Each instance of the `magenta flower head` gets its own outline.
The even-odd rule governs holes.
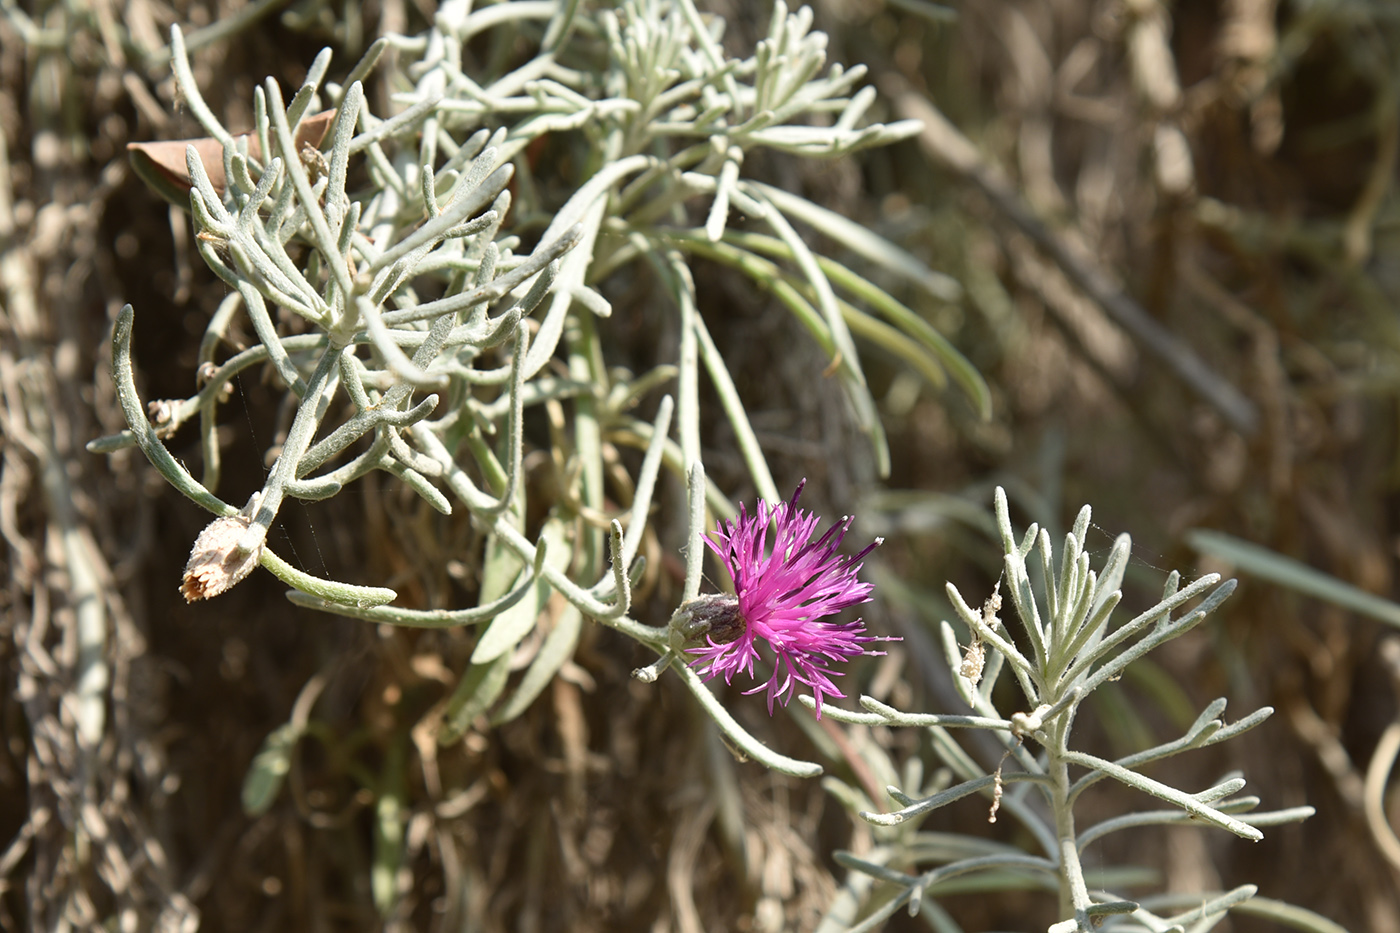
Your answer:
[[[837,552],[854,519],[850,515],[835,523],[818,540],[812,540],[819,518],[796,507],[805,479],[788,502],[774,505],[760,500],[756,515],[750,516],[742,506],[735,522],[722,522],[704,540],[725,564],[733,580],[735,595],[714,594],[697,597],[683,607],[690,631],[703,636],[703,643],[687,650],[693,655],[691,663],[706,680],[722,674],[727,684],[741,669],[752,678],[760,640],[766,642],[775,656],[772,676],[745,694],[766,690],[770,716],[776,699],[786,706],[800,683],[811,690],[819,718],[824,696],[845,697],[831,679],[841,674],[831,667],[863,654],[884,654],[866,647],[870,643],[893,639],[868,635],[860,618],[850,622],[822,621],[827,617],[869,600],[873,585],[857,579],[864,557],[883,541],[879,538],[852,557]],[[769,547],[770,525],[774,536]]]

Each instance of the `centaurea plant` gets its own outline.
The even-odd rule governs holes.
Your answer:
[[[829,209],[746,176],[745,155],[760,149],[826,159],[911,136],[919,125],[866,121],[876,92],[860,85],[866,69],[826,65],[826,36],[811,29],[812,12],[775,3],[767,36],[747,58],[724,51],[722,18],[702,16],[692,0],[634,0],[600,10],[570,0],[483,5],[447,0],[421,36],[381,36],[340,83],[329,81],[331,52],[319,54],[290,101],[272,78],[255,90],[253,131],[239,136],[224,126],[201,96],[180,31],[172,28],[172,64],[182,100],[222,153],[208,162],[189,146],[185,190],[147,173],[160,191],[189,205],[201,256],[229,289],[199,345],[197,393],[145,406],[138,396],[130,342],[136,314],[128,305],[117,317],[112,346],[114,384],[130,429],[89,445],[98,453],[136,444],[169,482],[216,517],[192,552],[181,589],[189,600],[213,597],[260,565],[290,584],[297,605],[379,623],[430,628],[481,626],[470,663],[443,712],[439,739],[452,742],[480,714],[500,723],[523,713],[573,655],[585,618],[610,626],[669,659],[673,629],[631,619],[631,594],[662,469],[688,484],[691,562],[681,603],[699,595],[699,544],[708,513],[728,519],[736,510],[705,478],[701,457],[700,378],[708,376],[759,495],[779,499],[757,436],[699,308],[689,257],[704,256],[729,266],[778,298],[828,356],[882,470],[889,458],[854,338],[883,347],[935,384],[956,383],[984,413],[990,401],[980,375],[919,315],[850,269],[813,251],[796,227],[806,226],[944,301],[958,296],[957,283]],[[315,578],[278,557],[267,536],[287,500],[326,501],[373,471],[387,473],[441,515],[468,515],[485,542],[475,605],[413,608],[396,604],[395,590]],[[264,485],[241,505],[221,499],[220,407],[238,376],[257,366],[271,370],[292,412]],[[613,313],[599,283],[630,264],[649,268],[680,324],[676,355],[639,374],[610,368],[596,321]],[[738,749],[771,768],[811,776],[821,767],[776,754],[742,730],[687,663],[673,669]],[[530,452],[522,421],[532,406],[558,417],[548,460],[557,465],[557,498],[539,503],[522,475]],[[531,665],[508,693],[514,649],[531,636],[554,592],[567,604]],[[200,432],[202,473],[198,479],[167,449],[165,440],[192,422]],[[787,649],[793,680],[835,697],[825,663]],[[534,42],[535,57],[496,56],[479,66],[470,50],[498,30],[503,43]],[[374,113],[363,84],[384,69],[392,113]],[[550,160],[558,177],[543,178],[530,153],[545,138],[570,157]],[[245,315],[257,344],[227,354],[238,315]],[[539,534],[527,536],[525,515],[548,515]],[[630,446],[643,454],[634,473],[618,452]],[[851,633],[837,647],[845,658],[864,636]],[[791,696],[778,680],[769,700]]]
[[[778,754],[743,730],[703,681],[754,669],[755,638],[773,648],[774,674],[763,684],[770,706],[796,695],[834,720],[925,727],[962,784],[928,797],[917,774],[894,814],[865,814],[883,835],[875,852],[840,859],[899,892],[864,921],[864,929],[953,876],[995,867],[1054,882],[1069,929],[1089,930],[1096,921],[1163,928],[1148,902],[1131,904],[1087,886],[1078,851],[1102,834],[1138,821],[1204,820],[1253,839],[1258,826],[1303,812],[1234,818],[1254,805],[1234,778],[1193,796],[1134,771],[1149,760],[1226,738],[1264,720],[1267,710],[1226,728],[1218,700],[1179,741],[1112,763],[1070,749],[1070,724],[1083,699],[1139,654],[1196,624],[1229,590],[1222,586],[1181,619],[1170,614],[1215,584],[1208,578],[1180,590],[1174,574],[1162,604],[1110,633],[1107,626],[1127,552],[1122,541],[1097,580],[1082,553],[1086,510],[1054,576],[1048,538],[1013,542],[1004,501],[997,502],[1011,592],[1031,650],[1024,655],[994,620],[954,601],[988,657],[979,686],[948,632],[949,653],[974,716],[907,715],[864,697],[862,714],[826,706],[836,665],[872,650],[861,623],[823,621],[871,594],[856,576],[867,553],[837,555],[849,518],[813,542],[817,521],[789,501],[731,521],[707,542],[731,568],[735,599],[699,596],[707,513],[732,520],[737,510],[706,478],[701,456],[700,373],[708,377],[760,498],[781,501],[755,431],[698,305],[691,256],[726,265],[781,301],[830,360],[883,475],[890,461],[855,339],[879,346],[938,387],[954,382],[985,415],[991,398],[979,374],[919,313],[806,242],[800,224],[942,301],[957,298],[959,285],[845,217],[745,174],[746,158],[757,149],[819,159],[911,137],[917,123],[867,123],[875,90],[861,86],[864,68],[829,67],[809,10],[775,4],[767,35],[748,58],[725,53],[722,19],[703,17],[692,0],[632,0],[607,10],[569,0],[489,4],[445,0],[423,35],[380,37],[340,83],[330,82],[330,50],[318,56],[290,101],[271,78],[254,93],[252,133],[235,136],[200,96],[179,29],[172,30],[171,57],[182,101],[223,152],[217,166],[188,149],[186,190],[161,189],[189,205],[201,256],[229,290],[201,340],[195,393],[142,406],[131,351],[134,309],[118,314],[112,340],[113,381],[129,430],[89,445],[97,453],[136,445],[171,484],[216,517],[196,543],[182,588],[189,599],[211,598],[260,565],[291,585],[294,604],[378,623],[425,628],[480,626],[470,659],[431,733],[451,743],[480,715],[500,724],[524,712],[572,656],[585,618],[610,627],[661,655],[643,680],[670,668],[738,750],[770,769],[810,778],[822,767]],[[475,606],[405,608],[392,589],[320,579],[290,566],[268,544],[269,531],[287,500],[326,501],[375,470],[388,474],[441,515],[467,514],[485,539]],[[264,484],[241,506],[220,498],[219,407],[242,372],[270,369],[293,413]],[[609,369],[596,321],[613,313],[601,282],[617,270],[645,263],[670,301],[680,339],[673,357],[640,374]],[[686,580],[672,624],[651,626],[629,617],[656,485],[663,467],[684,480],[688,493]],[[913,828],[933,808],[977,791],[996,795],[1044,850],[940,859]],[[1107,775],[1177,806],[1076,832],[1071,808],[1081,792]],[[407,813],[388,779],[376,784],[376,903],[391,911]],[[561,416],[549,455],[559,462],[557,499],[527,502],[525,410],[536,405]],[[272,804],[305,713],[270,735],[245,784],[245,807],[256,814]],[[954,726],[993,729],[1019,769],[985,775],[947,736]],[[515,649],[532,636],[553,593],[564,601],[532,662],[508,692]],[[164,442],[188,423],[198,423],[203,474],[197,480]],[[468,48],[499,29],[505,43],[534,43],[533,57],[498,56],[476,67]],[[991,703],[991,687],[1008,668],[1026,697],[1028,711],[1005,717]],[[542,179],[529,154],[547,136],[573,174]],[[1026,571],[1026,556],[1041,545],[1049,609],[1041,613]],[[382,66],[392,113],[373,113],[363,85]],[[228,354],[237,315],[245,315],[257,343]],[[1245,895],[1235,891],[1198,909],[1210,918]],[[303,132],[318,114],[329,123],[320,142]],[[629,446],[642,452],[634,472],[616,452]],[[546,516],[537,535],[526,536],[526,514]],[[1024,798],[1042,794],[1053,823]],[[655,405],[650,420],[632,413],[642,401]],[[916,861],[947,863],[909,875]]]

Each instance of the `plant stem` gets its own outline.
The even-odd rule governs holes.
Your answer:
[[[1068,762],[1064,754],[1073,710],[1064,710],[1047,726],[1053,740],[1047,745],[1048,763],[1047,772],[1051,779],[1051,806],[1054,813],[1059,856],[1060,915],[1065,918],[1072,914],[1082,931],[1091,929],[1086,912],[1091,903],[1080,860],[1070,793],[1071,785]]]
[[[245,553],[259,547],[263,542],[286,494],[287,484],[295,479],[297,466],[315,434],[324,413],[319,401],[343,351],[333,346],[326,349],[307,385],[307,389],[284,443],[282,451],[265,484],[252,525],[239,541],[239,549]]]

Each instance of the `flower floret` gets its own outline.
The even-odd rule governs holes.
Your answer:
[[[742,505],[734,522],[722,522],[704,540],[731,573],[737,604],[733,610],[742,624],[709,631],[701,644],[691,649],[692,663],[707,680],[722,674],[727,684],[740,670],[752,678],[760,640],[768,643],[775,657],[772,676],[745,693],[766,692],[770,715],[775,701],[786,705],[800,684],[811,690],[819,717],[824,696],[845,697],[831,678],[842,674],[830,667],[864,654],[884,654],[866,646],[888,638],[867,635],[862,620],[838,623],[822,619],[869,600],[873,585],[857,578],[865,557],[882,542],[879,538],[853,556],[839,554],[839,549],[854,520],[846,515],[813,541],[819,518],[796,507],[805,479],[789,501],[774,505],[762,500],[752,517]]]

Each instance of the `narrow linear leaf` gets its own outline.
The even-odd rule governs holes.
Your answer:
[[[763,183],[752,182],[753,187],[759,190],[779,209],[800,220],[871,262],[908,279],[943,301],[956,301],[962,296],[962,287],[955,278],[933,270],[910,253],[883,237],[833,211],[786,191]]]
[[[825,256],[817,255],[816,260],[820,268],[837,288],[867,304],[899,329],[928,349],[968,396],[984,420],[991,417],[991,394],[985,380],[975,366],[926,320],[916,312],[867,279],[840,263]],[[791,253],[786,244],[776,238],[758,234],[730,231],[725,234],[725,241],[770,256],[790,258]]]
[[[573,656],[582,628],[583,615],[577,608],[556,595],[555,599],[562,605],[551,630],[513,695],[491,719],[493,725],[501,725],[519,716],[537,699],[563,665]]]
[[[1187,544],[1197,551],[1231,563],[1241,571],[1304,594],[1362,614],[1400,629],[1400,605],[1370,593],[1299,561],[1258,545],[1218,531],[1198,529],[1189,531],[1185,535]]]
[[[484,664],[472,664],[462,678],[444,710],[441,727],[438,736],[439,744],[445,746],[459,741],[476,718],[484,713],[503,692],[509,675],[510,659],[508,655],[504,655]]]
[[[534,628],[542,607],[550,592],[550,586],[542,580],[518,603],[499,614],[483,633],[472,655],[472,664],[485,664],[507,654]],[[562,572],[572,558],[572,550],[567,540],[567,532],[562,521],[554,519],[546,523],[540,537],[547,545],[546,564],[555,570]],[[522,568],[521,573],[533,573],[530,568]]]
[[[1233,907],[1234,912],[1270,920],[1289,928],[1312,933],[1349,933],[1344,927],[1310,910],[1270,898],[1264,898],[1256,896]]]
[[[267,735],[261,748],[253,760],[245,777],[241,793],[241,800],[244,813],[251,817],[261,816],[269,810],[279,794],[290,767],[292,751],[303,733],[302,727],[292,723],[285,723]]]

